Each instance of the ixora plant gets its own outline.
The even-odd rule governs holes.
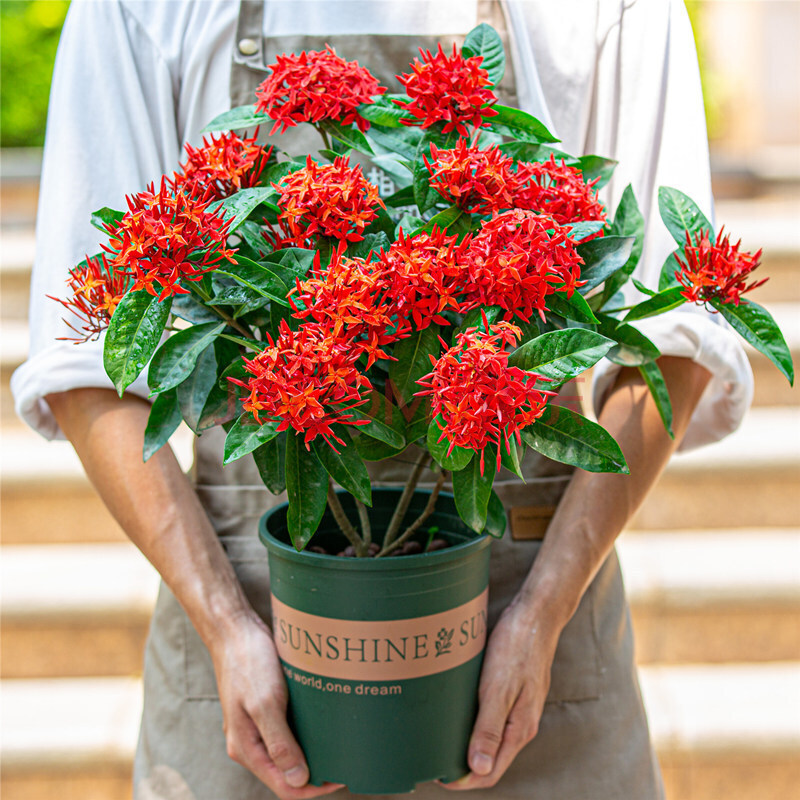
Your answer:
[[[689,302],[707,306],[794,380],[787,344],[767,311],[742,297],[759,260],[716,232],[692,200],[673,188],[659,190],[661,217],[678,244],[652,289],[631,278],[642,252],[643,220],[629,186],[612,217],[596,197],[615,165],[606,158],[564,154],[549,131],[530,114],[498,104],[494,91],[504,72],[505,56],[497,33],[483,24],[469,34],[461,50],[424,52],[399,79],[406,93],[390,96],[367,69],[328,50],[280,56],[250,105],[228,111],[210,122],[202,148],[188,147],[179,172],[128,198],[128,211],[98,210],[92,220],[109,238],[102,251],[70,270],[68,308],[79,341],[104,334],[105,369],[121,395],[146,367],[153,402],[144,442],[145,460],[160,448],[183,420],[197,434],[218,424],[226,428],[224,463],[252,455],[268,489],[288,493],[288,506],[261,529],[280,528],[287,544],[270,554],[275,639],[289,682],[291,718],[315,780],[333,780],[367,793],[409,791],[417,781],[463,775],[486,628],[487,539],[478,533],[503,535],[507,516],[492,484],[501,466],[519,475],[527,448],[588,471],[628,471],[620,447],[600,425],[550,400],[558,389],[604,357],[640,370],[670,431],[671,402],[657,362],[659,351],[634,323]],[[300,123],[316,127],[323,146],[315,156],[266,147],[233,131],[267,125],[280,134]],[[405,490],[373,489],[366,463],[402,455],[413,463]],[[399,573],[423,562],[429,567],[406,592],[410,608],[400,612]],[[394,191],[384,197],[363,175],[365,159],[391,176]],[[454,576],[453,561],[475,541],[466,579]],[[432,491],[414,491],[423,473],[433,470]],[[448,474],[453,496],[439,493]],[[442,552],[440,524],[451,534]],[[358,696],[359,709],[340,705]],[[362,558],[331,558],[339,551]]]

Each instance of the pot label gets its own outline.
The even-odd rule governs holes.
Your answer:
[[[328,618],[297,611],[271,596],[274,639],[279,655],[284,663],[313,674],[338,679],[360,681],[396,681],[428,676],[460,666],[480,654],[486,642],[488,589],[467,603],[437,614],[410,619],[375,621],[359,621]]]

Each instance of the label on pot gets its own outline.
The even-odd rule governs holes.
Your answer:
[[[480,654],[486,642],[488,589],[467,603],[437,614],[409,619],[372,621],[345,620],[313,615],[293,609],[271,596],[274,638],[279,656],[284,663],[313,674],[338,679],[360,681],[394,681],[423,677],[458,667]]]

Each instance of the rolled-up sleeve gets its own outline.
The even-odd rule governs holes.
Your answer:
[[[178,163],[180,143],[176,125],[176,79],[155,44],[122,4],[109,0],[85,0],[71,4],[58,50],[52,86],[42,172],[29,317],[30,341],[29,357],[15,372],[11,381],[17,412],[29,425],[49,439],[63,437],[45,399],[47,394],[80,387],[112,387],[102,365],[102,340],[78,344],[58,338],[75,336],[64,317],[80,330],[80,323],[60,304],[47,297],[68,297],[68,270],[87,256],[99,252],[103,234],[90,226],[90,212],[104,206],[124,208],[124,192],[137,191]],[[128,390],[146,397],[147,385],[141,376]]]
[[[676,187],[694,199],[709,218],[713,218],[707,138],[699,73],[691,28],[683,3],[678,0],[637,0],[625,4],[623,11],[606,19],[600,14],[598,32],[598,56],[593,107],[586,151],[615,157],[620,163],[603,199],[614,209],[627,185],[631,184],[646,221],[644,253],[635,274],[647,287],[656,288],[663,263],[676,246],[659,217],[657,199],[658,186]],[[699,307],[686,305],[660,316],[634,323],[664,354],[690,358],[705,367],[712,376],[678,449],[686,450],[718,440],[738,427],[753,398],[753,375],[741,342],[720,317]],[[592,398],[597,412],[621,367],[605,360],[596,367]],[[637,302],[644,298],[632,287],[625,302]]]

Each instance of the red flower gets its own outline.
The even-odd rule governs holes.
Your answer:
[[[283,247],[292,244],[302,247],[308,244],[313,237],[320,235],[350,242],[363,240],[363,231],[376,215],[376,206],[384,206],[378,195],[378,188],[365,179],[360,165],[349,167],[347,157],[337,157],[333,164],[320,165],[308,156],[305,167],[286,176],[275,186],[279,194],[278,204],[281,210],[278,218],[283,236],[276,232],[268,238],[275,247]]]
[[[436,56],[421,49],[422,62],[415,58],[411,65],[412,73],[397,76],[398,80],[402,83],[410,99],[408,103],[396,102],[400,107],[412,114],[415,120],[403,120],[404,124],[412,125],[419,124],[424,128],[442,120],[445,124],[443,129],[445,133],[455,130],[462,135],[468,135],[466,124],[481,128],[487,124],[487,119],[498,114],[491,106],[497,101],[487,71],[481,67],[482,57],[476,56],[466,59],[457,50],[454,43],[452,56],[447,56],[439,44]]]
[[[245,369],[253,376],[246,382],[231,378],[232,382],[248,389],[249,395],[242,407],[251,412],[258,423],[262,424],[262,414],[269,420],[280,420],[278,431],[292,429],[303,434],[306,447],[310,450],[310,442],[319,434],[333,447],[331,439],[341,442],[331,428],[335,423],[352,425],[367,424],[345,412],[368,401],[361,394],[361,389],[368,390],[371,386],[368,379],[354,367],[355,356],[347,343],[337,341],[326,327],[314,324],[304,325],[295,333],[282,320],[277,340],[251,360],[244,358]]]
[[[432,323],[448,324],[441,314],[446,308],[459,309],[455,296],[460,290],[463,277],[463,264],[469,247],[469,239],[458,244],[458,236],[448,234],[435,226],[430,233],[422,232],[410,237],[405,236],[401,228],[398,240],[392,244],[386,253],[382,253],[379,257],[387,276],[389,296],[393,299],[393,310],[399,320],[411,319],[418,330],[424,329]]]
[[[111,269],[104,255],[89,258],[69,271],[69,277],[66,281],[72,293],[70,299],[53,298],[84,322],[80,331],[67,320],[66,324],[79,335],[74,341],[83,342],[96,337],[107,328],[114,311],[130,285],[130,277],[122,272]],[[71,340],[73,337],[59,337]]]
[[[188,144],[185,145],[187,159],[175,177],[174,183],[177,189],[183,189],[184,194],[222,199],[244,188],[257,186],[261,175],[272,151],[256,144],[256,136],[243,139],[233,132],[203,140],[203,147],[195,148]]]
[[[686,231],[685,263],[676,252],[675,257],[679,266],[674,275],[684,289],[681,295],[691,302],[704,303],[714,300],[738,305],[742,294],[756,288],[766,282],[767,278],[746,284],[746,277],[760,265],[761,250],[754,254],[739,251],[741,241],[731,246],[728,236],[721,231],[712,245],[709,230],[703,230],[695,234],[694,241]]]
[[[561,224],[592,220],[604,221],[606,217],[605,209],[597,199],[597,192],[595,187],[600,178],[585,182],[580,170],[566,165],[562,158],[560,166],[557,162],[552,154],[547,162],[521,163],[520,167],[530,171],[532,178],[525,188],[517,197],[516,206],[520,208],[529,209],[548,214]],[[588,238],[600,237],[603,232],[599,232]]]
[[[547,216],[528,211],[512,210],[498,215],[484,224],[470,246],[466,265],[467,275],[462,311],[485,305],[498,305],[506,310],[508,318],[515,316],[527,321],[535,309],[543,320],[547,296],[557,292],[565,292],[569,297],[579,284],[580,268],[583,261],[576,249],[577,242],[569,236],[569,230]]]
[[[471,213],[488,214],[516,207],[515,196],[532,173],[529,165],[522,165],[518,171],[514,171],[514,160],[502,153],[496,145],[484,150],[468,146],[465,140],[460,139],[454,149],[440,150],[431,144],[431,161],[423,157],[426,165],[431,173],[430,185],[446,199]]]
[[[270,65],[271,74],[256,90],[256,110],[267,114],[275,123],[270,133],[283,132],[301,122],[315,123],[328,119],[335,120],[346,126],[355,122],[361,131],[368,130],[370,123],[355,111],[360,104],[373,102],[372,97],[387,91],[367,69],[339,57],[331,46],[321,51],[302,52],[299,56],[292,54],[278,56],[275,64]]]
[[[143,288],[161,300],[168,296],[189,293],[178,281],[184,280],[197,281],[205,273],[214,269],[221,260],[233,261],[233,250],[224,248],[228,224],[222,217],[206,210],[211,200],[187,196],[183,193],[173,194],[168,190],[166,179],[162,177],[160,190],[156,193],[152,184],[148,190],[127,198],[129,209],[120,221],[105,227],[111,236],[109,245],[102,248],[112,257],[112,265],[135,277],[132,292]]]
[[[521,443],[519,431],[536,420],[544,411],[548,398],[553,392],[536,389],[535,384],[542,376],[508,365],[508,347],[515,346],[521,333],[519,328],[507,322],[499,322],[488,327],[488,333],[474,327],[458,335],[453,346],[446,350],[438,360],[431,357],[434,370],[417,383],[428,388],[416,394],[430,395],[433,417],[440,417],[444,424],[440,438],[449,441],[448,455],[457,446],[480,452],[480,468],[483,475],[485,447],[491,443],[497,446],[497,465],[499,470],[503,446],[509,452],[509,440],[513,436]]]

